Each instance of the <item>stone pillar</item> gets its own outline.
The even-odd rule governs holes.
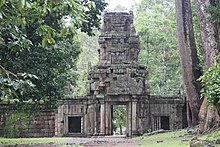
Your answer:
[[[58,136],[58,110],[55,114],[55,136]],[[58,106],[58,108],[59,108],[59,107]]]
[[[87,118],[88,113],[87,115],[86,110],[88,108],[84,107],[83,114],[84,112],[84,118],[83,116],[84,120],[83,122],[84,124],[84,130],[83,128],[84,132],[82,133],[87,134],[87,124],[88,116]]]
[[[127,127],[127,135],[130,137],[132,137],[132,102],[129,102],[128,105],[128,109],[127,113],[128,111],[127,116],[128,123],[126,124],[128,124]]]
[[[129,132],[129,118],[128,120],[129,116],[128,118],[129,114],[128,111],[129,113],[129,104],[127,102],[126,107],[126,136],[128,136]]]
[[[64,117],[64,134],[67,134],[68,132],[69,123],[68,116],[65,112]]]
[[[132,135],[137,135],[137,101],[133,101],[132,104],[132,109],[131,113],[132,111],[132,117],[131,115],[132,119]]]
[[[108,135],[112,135],[112,105],[109,104],[108,107]]]
[[[105,133],[106,135],[110,135],[111,133],[110,127],[111,129],[110,124],[111,126],[111,105],[110,104],[106,104],[106,113],[105,118],[106,118],[105,122],[107,122],[105,124],[106,128],[105,129]]]
[[[101,108],[100,112],[101,110],[100,114],[101,118],[100,127],[100,134],[103,135],[105,134],[105,104],[103,103],[101,103],[101,107],[100,110]]]
[[[61,136],[64,135],[64,113],[63,115],[64,111],[63,113],[63,107],[64,107],[63,103],[59,105],[61,106],[58,107],[57,122],[57,136]]]
[[[96,107],[96,104],[93,104],[93,121],[94,119],[93,124],[93,129],[94,127],[93,131],[93,135],[96,135],[97,133],[98,128],[97,127],[97,114],[98,116],[96,109],[97,105]]]

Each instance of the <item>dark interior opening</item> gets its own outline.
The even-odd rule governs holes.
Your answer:
[[[80,116],[78,117],[68,117],[68,124],[69,128],[68,129],[69,133],[81,133],[81,117]]]
[[[169,116],[161,116],[161,129],[168,130],[170,129],[169,118]]]
[[[117,79],[117,77],[113,77],[113,81],[116,81]]]

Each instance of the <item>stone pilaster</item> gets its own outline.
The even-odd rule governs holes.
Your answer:
[[[105,105],[102,101],[100,110],[101,112],[100,113],[101,117],[100,128],[100,134],[103,135],[105,134]]]

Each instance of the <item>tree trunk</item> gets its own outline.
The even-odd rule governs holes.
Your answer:
[[[167,74],[167,52],[165,48],[166,47],[162,47],[163,51],[162,55],[163,67],[163,83],[166,88]]]
[[[206,11],[205,8],[207,8],[210,4],[210,0],[195,0],[197,13],[198,15],[199,21],[200,33],[201,37],[203,54],[205,61],[205,69],[208,70],[212,65],[215,61],[215,57],[216,55],[219,51],[219,46],[220,42],[219,37],[220,39],[219,27],[212,24],[208,19],[209,15]],[[215,126],[219,121],[219,116],[217,110],[212,106],[208,106],[207,108],[207,101],[205,97],[199,113],[199,129],[203,131],[208,130]]]
[[[120,135],[123,135],[122,129],[122,125],[120,123],[119,127],[120,131]]]
[[[192,122],[191,117],[191,112],[189,104],[189,103],[188,99],[186,102],[187,110],[187,119],[188,127],[192,124],[191,120]]]
[[[198,63],[198,59],[196,51],[196,47],[195,42],[194,33],[192,21],[192,15],[190,1],[188,0],[177,0],[175,1],[176,7],[176,14],[177,30],[177,34],[180,53],[180,61],[182,70],[182,74],[184,83],[184,87],[186,92],[187,100],[189,103],[189,107],[191,107],[187,110],[191,111],[187,114],[192,115],[187,117],[188,118],[189,118],[188,122],[192,123],[187,125],[189,128],[198,124],[198,116],[200,105],[200,91],[201,87],[199,82],[197,80],[201,74],[197,67]]]

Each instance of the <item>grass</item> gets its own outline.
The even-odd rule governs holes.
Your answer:
[[[33,144],[45,144],[57,142],[62,142],[67,141],[73,138],[59,138],[53,137],[51,138],[0,138],[0,145],[4,144],[5,145],[15,145],[24,144],[28,145]]]
[[[206,134],[200,136],[199,138],[203,140],[218,140],[216,139],[220,138],[220,130],[217,130],[210,133]]]
[[[148,136],[144,136],[136,138],[135,140],[140,140],[142,145],[139,146],[146,147],[189,147],[189,139],[191,139],[187,136],[184,136],[185,133],[186,135],[186,131],[182,130],[184,131],[169,132],[165,133],[161,133],[153,135]]]
[[[180,130],[182,131],[169,132],[165,133],[161,133],[153,135],[147,136],[143,136],[135,138],[135,140],[140,141],[141,146],[140,144],[139,146],[146,147],[188,147],[190,146],[189,142],[192,138],[192,136],[187,134],[187,131],[185,130]],[[220,130],[216,131],[214,131],[207,134],[202,135],[198,136],[199,139],[204,140],[218,140],[216,139],[220,138]],[[220,147],[220,145],[216,145],[216,147]]]
[[[215,130],[217,131],[213,131],[207,134],[202,134],[204,135],[199,136],[199,139],[206,140],[216,140],[220,138],[220,130]],[[216,145],[214,146],[216,147],[220,147],[220,144]]]

